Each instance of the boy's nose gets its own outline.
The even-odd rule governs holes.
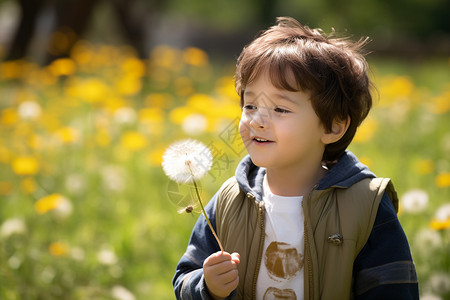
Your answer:
[[[269,121],[270,117],[268,113],[266,112],[259,111],[259,112],[255,114],[252,118],[249,123],[250,126],[254,128],[268,128],[269,126]]]
[[[264,128],[264,125],[260,123],[255,121],[255,119],[252,119],[249,124],[250,124],[251,127],[256,128]]]

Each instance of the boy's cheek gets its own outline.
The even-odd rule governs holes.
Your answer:
[[[239,125],[239,131],[242,139],[245,145],[250,139],[250,130],[246,117],[242,116]]]
[[[241,116],[241,118],[239,124],[239,131],[241,135],[241,136],[247,134],[248,134],[249,127],[248,129],[248,124],[247,115],[246,117],[243,113]]]

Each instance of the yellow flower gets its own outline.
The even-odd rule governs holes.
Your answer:
[[[80,65],[85,65],[89,64],[92,59],[93,55],[92,46],[86,41],[80,41],[72,48],[71,53],[71,57]]]
[[[164,153],[165,149],[166,148],[161,148],[151,151],[148,156],[148,161],[151,166],[160,166],[162,162],[162,157]]]
[[[122,67],[122,68],[127,76],[136,77],[140,77],[144,75],[145,75],[145,64],[140,60],[136,58],[128,58],[123,62]]]
[[[47,212],[55,209],[59,207],[63,202],[68,201],[61,194],[55,193],[50,195],[49,195],[39,199],[35,204],[35,208],[36,210],[39,214],[43,214]]]
[[[423,160],[416,161],[413,166],[414,169],[417,174],[424,175],[429,174],[433,171],[434,167],[434,164],[432,160],[430,159],[421,159]]]
[[[9,164],[9,163],[11,159],[11,153],[7,148],[0,145],[0,163]],[[4,143],[4,141],[0,141],[0,144]]]
[[[117,61],[120,59],[119,55],[119,51],[117,47],[114,47],[110,45],[106,45],[102,45],[96,46],[94,50],[94,55],[91,63],[92,63],[90,67],[94,69],[91,70],[95,71],[99,68],[105,66],[115,66],[117,65]]]
[[[135,151],[140,150],[146,146],[147,144],[147,140],[145,136],[141,133],[136,131],[129,131],[124,134],[121,139],[121,143],[126,149],[133,150]]]
[[[145,105],[149,107],[160,108],[162,108],[160,109],[172,107],[173,103],[173,97],[171,94],[167,93],[153,93],[148,95],[145,99]]]
[[[34,157],[30,156],[20,156],[15,158],[14,158],[12,162],[12,168],[14,172],[15,173],[19,175],[33,175],[39,172],[39,164],[38,160]]]
[[[104,107],[107,111],[114,112],[119,109],[124,107],[127,105],[125,100],[122,98],[115,97],[111,97],[107,99],[108,100],[104,103]]]
[[[0,73],[3,78],[8,79],[15,79],[20,77],[22,73],[22,62],[20,61],[7,61],[0,64]]]
[[[189,107],[183,106],[182,107],[178,107],[172,110],[169,115],[169,118],[172,123],[177,125],[182,124],[185,118],[194,113],[195,113],[193,109]]]
[[[140,122],[147,123],[161,123],[164,121],[163,116],[163,112],[161,109],[157,108],[144,108],[139,111],[139,118]]]
[[[95,138],[96,141],[99,146],[104,147],[108,146],[110,144],[111,140],[110,134],[109,134],[107,130],[102,129],[100,130],[99,130]]]
[[[355,143],[361,143],[368,142],[373,136],[377,130],[378,128],[378,124],[374,119],[370,118],[367,118],[361,125],[355,135],[354,140]]]
[[[36,191],[37,185],[35,180],[31,177],[27,178],[24,178],[21,182],[21,187],[23,191],[27,194],[31,194]]]
[[[222,95],[226,98],[230,100],[237,105],[239,105],[239,99],[240,99],[235,89],[234,81],[233,77],[226,76],[228,77],[223,77],[218,79],[216,83],[216,89],[218,93]]]
[[[201,49],[194,47],[189,47],[184,50],[183,55],[184,61],[188,64],[195,66],[199,66],[199,67],[207,65],[209,61],[207,53]]]
[[[68,75],[74,74],[76,70],[76,66],[73,60],[68,58],[63,58],[53,61],[48,67],[49,71],[55,76]]]
[[[64,128],[60,128],[56,133],[57,138],[63,143],[66,144],[72,144],[78,141],[80,137],[80,133],[76,128],[70,127],[62,127]]]
[[[441,188],[449,187],[450,185],[450,173],[448,172],[443,172],[445,173],[438,174],[436,177],[436,185]]]
[[[430,227],[435,230],[441,230],[450,229],[450,219],[445,220],[441,220],[433,219],[430,223]]]
[[[116,83],[116,89],[120,95],[127,95],[129,96],[134,95],[140,91],[142,87],[141,80],[139,77],[132,76],[130,75],[126,75],[119,79]]]
[[[41,122],[41,123],[46,130],[49,131],[54,132],[61,128],[61,122],[60,118],[57,113],[57,112],[48,111],[44,111],[44,116],[40,118]]]
[[[44,138],[41,136],[34,134],[33,134],[29,137],[28,142],[28,146],[29,144],[30,148],[37,150],[42,149],[42,148],[44,145]],[[1,149],[0,151],[1,153]]]
[[[0,120],[1,124],[6,125],[11,125],[17,123],[19,119],[19,116],[17,110],[13,108],[6,108],[1,111]]]
[[[99,102],[106,99],[108,96],[110,89],[102,80],[94,78],[89,78],[87,79],[76,79],[72,80],[68,86],[67,90],[67,94],[73,97],[77,97],[91,103]]]
[[[240,116],[242,112],[238,103],[239,102],[233,103],[228,102],[219,105],[217,110],[214,110],[218,113],[217,117],[221,117],[233,120],[239,117],[241,117]]]
[[[179,71],[183,67],[183,63],[179,63],[183,61],[181,61],[182,56],[181,51],[168,46],[162,45],[154,48],[151,53],[150,57],[152,64],[167,69],[175,71]]]
[[[49,245],[49,251],[51,255],[58,257],[66,256],[69,252],[69,247],[65,243],[59,242],[54,242]]]
[[[216,120],[223,117],[227,117],[222,114],[228,111],[222,108],[222,103],[216,99],[207,94],[203,94],[197,93],[199,94],[195,94],[188,98],[187,102],[187,106],[193,109],[193,113],[202,114],[209,118]]]
[[[433,99],[432,104],[433,102],[432,112],[436,113],[437,114],[443,114],[449,111],[450,111],[450,91],[448,91]]]
[[[409,77],[405,76],[386,76],[383,81],[380,85],[380,93],[381,97],[380,106],[391,106],[394,102],[399,101],[409,100],[414,90],[414,86]]]
[[[163,110],[159,108],[143,108],[138,112],[139,122],[143,125],[139,127],[141,131],[149,135],[156,136],[161,136],[164,131],[164,122],[165,114]]]

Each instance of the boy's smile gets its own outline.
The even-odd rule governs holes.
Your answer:
[[[254,142],[257,144],[262,144],[273,143],[273,141],[258,137],[253,137],[252,140]]]

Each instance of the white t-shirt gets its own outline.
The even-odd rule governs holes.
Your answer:
[[[263,199],[266,211],[265,218],[265,237],[263,254],[256,287],[256,299],[260,300],[285,299],[304,299],[304,260],[304,219],[302,207],[302,196],[294,197],[287,197],[274,195],[270,190],[264,178],[264,194]]]

